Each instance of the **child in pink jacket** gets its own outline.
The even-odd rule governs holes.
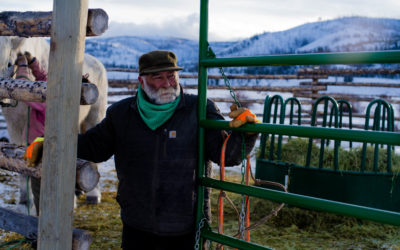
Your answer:
[[[29,145],[36,137],[44,137],[45,113],[45,103],[37,102],[24,102],[30,107],[29,120],[29,124],[26,124],[23,133],[23,137],[25,141],[26,138]],[[17,64],[16,79],[25,79],[31,81],[47,81],[47,73],[45,69],[40,65],[38,60],[34,56],[33,59],[29,52],[25,52],[25,55],[19,54],[17,60]],[[26,133],[28,127],[28,137]],[[31,69],[32,75],[30,72]]]

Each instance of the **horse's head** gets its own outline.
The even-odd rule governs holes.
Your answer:
[[[14,67],[14,63],[17,57],[17,54],[24,43],[26,39],[25,38],[15,37],[6,37],[2,36],[4,37],[0,37],[0,77],[11,77],[13,73]]]

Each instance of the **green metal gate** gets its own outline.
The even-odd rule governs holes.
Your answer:
[[[208,0],[201,0],[200,9],[199,69],[198,95],[199,99],[198,107],[199,129],[199,142],[198,183],[197,226],[203,222],[204,192],[205,187],[209,187],[247,195],[315,210],[328,212],[400,226],[400,213],[349,204],[278,191],[270,189],[244,185],[211,179],[205,176],[204,159],[204,129],[215,129],[232,130],[229,126],[227,121],[206,120],[207,79],[208,81],[207,68],[220,67],[300,65],[345,64],[396,63],[400,63],[400,51],[363,52],[355,53],[330,53],[308,54],[278,55],[251,57],[225,58],[214,58],[208,57]],[[314,127],[259,123],[246,125],[235,130],[246,132],[259,132],[263,133],[325,139],[384,144],[400,146],[400,133],[375,131],[346,130],[335,128]],[[268,249],[268,248],[214,232],[209,227],[203,227],[199,237],[241,249]]]

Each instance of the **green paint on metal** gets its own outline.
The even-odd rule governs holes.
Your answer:
[[[217,242],[221,243],[224,245],[229,246],[240,249],[249,250],[261,250],[272,249],[267,247],[266,247],[253,243],[249,243],[245,241],[229,236],[221,234],[219,234],[210,230],[204,230],[203,232],[202,230],[202,235],[207,239]]]
[[[293,125],[294,124],[293,121],[295,115],[294,110],[294,106],[297,105],[297,125],[301,125],[301,111],[302,113],[301,103],[299,99],[295,97],[291,97],[287,99],[286,100],[284,103],[284,108],[285,108],[283,113],[286,114],[287,105],[289,104],[290,105],[289,118],[289,125]]]
[[[200,21],[200,30],[199,53],[199,61],[207,57],[208,39],[208,0],[201,0],[200,9],[201,14]],[[207,93],[206,95],[207,85],[207,69],[199,64],[198,92],[198,119],[201,120],[206,118],[206,101]],[[197,178],[205,176],[204,145],[204,129],[200,127],[198,129],[198,145],[198,165]],[[197,209],[196,220],[197,230],[200,230],[199,226],[204,216],[204,186],[198,185],[197,192]],[[201,245],[202,240],[201,235],[197,243]]]
[[[392,105],[386,101],[382,99],[377,99],[372,101],[371,101],[367,107],[366,111],[365,120],[365,124],[364,129],[367,130],[371,129],[375,131],[389,131],[394,132],[394,113]],[[387,171],[392,173],[392,146],[387,145]],[[374,154],[374,169],[377,173],[378,169],[378,158],[379,144],[385,144],[383,143],[375,143]],[[366,151],[367,143],[363,143],[363,148],[361,166],[361,171],[364,171],[365,167]],[[374,112],[374,117],[372,127],[369,123],[370,120],[371,110],[374,105],[376,105]],[[384,125],[386,124],[386,128]]]
[[[345,171],[338,171],[330,169],[321,169],[313,167],[307,167],[281,162],[271,161],[263,159],[257,159],[256,166],[256,179],[278,182],[284,185],[288,183],[288,188],[289,192],[299,194],[326,199],[369,207],[393,211],[400,212],[400,178],[390,173],[384,172],[377,173],[373,172]]]
[[[337,140],[350,140],[360,142],[364,142],[384,144],[388,144],[398,146],[400,145],[400,133],[379,131],[348,130],[336,128],[308,127],[310,126],[296,126],[276,124],[267,124],[263,123],[251,124],[247,124],[238,128],[229,128],[229,121],[213,120],[201,120],[200,125],[205,128],[227,130],[232,130],[246,132],[253,132],[272,133],[286,135],[291,135],[300,137],[317,138],[321,138]]]
[[[349,124],[348,128],[351,129],[353,128],[352,123],[353,118],[352,113],[352,106],[347,100],[339,99],[337,102],[339,106],[339,128],[343,128],[343,118],[345,110],[344,105],[348,106],[347,107],[346,111],[348,112],[348,116]],[[352,141],[349,141],[349,147],[352,148]],[[339,142],[339,147],[340,145],[340,140]],[[333,113],[331,110],[331,114]]]
[[[270,97],[267,95],[264,102],[263,122],[264,123],[269,123],[269,118],[268,114],[270,113],[270,107],[269,105]],[[261,149],[261,155],[265,155],[265,153],[266,141],[268,140],[268,136],[270,136],[266,133],[262,133],[261,135],[260,142],[261,146],[260,151]]]
[[[239,184],[207,178],[200,178],[200,184],[208,187],[226,190],[227,191],[262,198],[277,202],[282,202],[290,205],[297,206],[309,209],[334,213],[346,216],[351,216],[356,218],[369,220],[392,225],[400,226],[400,213],[349,204],[327,200],[301,195],[291,193],[287,193],[270,189],[263,188],[252,186],[244,186]]]
[[[331,116],[334,116],[334,127],[337,128],[339,127],[338,118],[338,111],[339,109],[336,100],[328,96],[324,96],[317,99],[313,105],[312,111],[312,115],[311,126],[315,127],[317,125],[318,105],[323,103],[322,123],[321,127],[327,127],[328,111],[329,103],[331,103]],[[319,163],[318,167],[321,168],[323,167],[324,156],[325,146],[325,138],[321,138],[321,144],[319,158]],[[334,168],[338,170],[338,151],[339,145],[338,140],[335,140],[334,151],[335,149],[334,160]],[[312,148],[313,138],[310,138],[308,148],[306,162],[306,167],[310,166],[311,152]],[[333,124],[330,122],[329,127]]]

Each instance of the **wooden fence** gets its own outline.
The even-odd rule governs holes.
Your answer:
[[[352,70],[346,69],[340,70],[310,69],[300,69],[297,74],[291,75],[228,75],[227,79],[238,79],[251,80],[255,79],[280,80],[298,80],[298,86],[232,86],[233,90],[238,93],[249,92],[263,93],[262,97],[254,98],[247,98],[252,94],[239,94],[239,99],[242,104],[251,108],[251,105],[257,104],[262,105],[266,95],[272,95],[285,93],[298,98],[306,108],[303,112],[303,124],[309,124],[311,119],[311,109],[312,105],[318,98],[328,95],[337,100],[342,99],[349,101],[354,107],[352,116],[357,121],[353,122],[353,128],[364,128],[363,119],[365,117],[365,108],[359,108],[377,98],[386,100],[393,105],[395,110],[399,110],[400,98],[400,91],[396,95],[396,89],[400,89],[400,78],[398,83],[349,82],[351,81],[338,82],[332,81],[327,81],[329,76],[346,76],[375,75],[389,75],[391,76],[400,74],[400,70],[380,69],[360,69]],[[113,79],[109,79],[109,97],[121,95],[125,96],[135,94],[137,89],[138,81],[133,79],[125,79],[121,80]],[[368,88],[389,88],[393,90],[391,95],[378,95],[373,92],[369,94],[343,93],[326,92],[330,86],[334,86]],[[227,97],[211,97],[212,100],[218,103],[231,103],[233,98]],[[209,90],[224,90],[228,89],[219,82],[219,85],[208,85]],[[134,69],[108,68],[107,71],[128,72],[138,72]],[[197,74],[180,74],[180,79],[197,79]],[[223,80],[222,75],[209,75],[209,79]],[[184,85],[184,89],[197,89],[197,85]],[[399,124],[395,124],[395,131],[400,130]],[[110,104],[114,103],[116,98],[108,102]],[[255,114],[262,117],[262,111]],[[122,90],[120,89],[113,90],[112,88],[127,88]],[[399,121],[400,117],[396,117],[395,122]]]
[[[42,36],[51,36],[51,45],[49,59],[49,69],[47,87],[45,137],[53,139],[44,141],[42,167],[41,177],[40,214],[39,218],[19,214],[0,207],[0,228],[20,233],[31,239],[38,239],[38,249],[89,249],[91,237],[88,232],[81,230],[73,230],[72,226],[73,212],[73,198],[75,186],[70,184],[75,183],[76,161],[76,140],[71,139],[71,132],[77,134],[78,115],[76,111],[79,105],[79,84],[82,78],[82,70],[85,35],[100,35],[108,28],[108,15],[102,10],[88,10],[88,1],[69,1],[55,0],[53,4],[53,12],[0,12],[0,36],[18,36],[23,37]],[[15,100],[21,100],[22,95],[18,97],[11,95]]]

